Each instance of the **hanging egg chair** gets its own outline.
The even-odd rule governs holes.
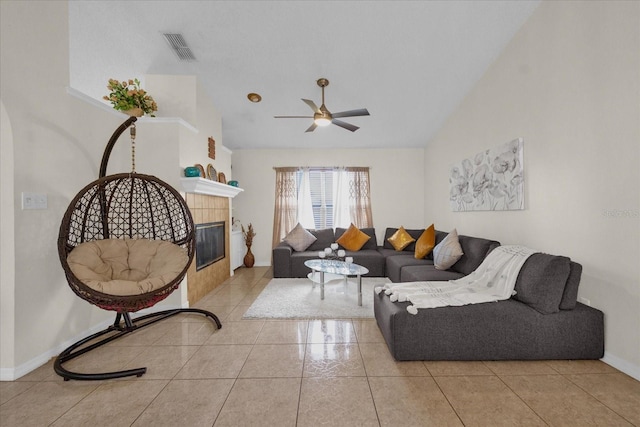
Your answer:
[[[222,326],[217,316],[209,311],[191,308],[171,309],[148,314],[132,319],[130,314],[153,306],[167,297],[180,286],[193,259],[195,251],[195,228],[190,211],[183,197],[170,185],[156,177],[135,172],[135,117],[130,117],[114,132],[105,149],[102,160],[98,179],[84,187],[72,200],[63,217],[58,236],[58,253],[68,284],[77,296],[103,309],[117,312],[113,325],[75,343],[63,351],[54,361],[54,371],[65,379],[98,380],[142,375],[147,371],[145,367],[113,372],[91,373],[72,372],[62,367],[64,363],[129,333],[180,313],[199,313],[213,320],[219,330]],[[130,127],[132,154],[132,172],[106,176],[107,164],[112,150],[119,136]]]

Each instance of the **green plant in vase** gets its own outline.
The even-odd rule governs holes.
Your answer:
[[[154,112],[157,111],[157,105],[153,98],[143,89],[140,86],[140,82],[137,78],[135,79],[121,82],[114,79],[109,79],[107,88],[112,92],[102,98],[110,102],[114,109],[122,111],[130,115],[140,117],[145,114],[149,114],[151,117],[155,117]]]

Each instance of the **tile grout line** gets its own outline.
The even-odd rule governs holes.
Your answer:
[[[514,390],[498,375],[494,373],[495,375],[498,380],[512,393],[527,407],[543,422],[548,426],[550,425],[545,418],[531,407],[525,399],[521,396]],[[526,375],[519,375],[522,376],[528,376]]]
[[[304,378],[304,371],[306,363],[307,352],[309,351],[308,340],[309,342],[309,322],[307,322],[307,331],[305,341],[305,349],[303,357],[302,366],[300,374],[300,379],[296,409],[296,420],[295,425],[297,426],[299,421],[300,413],[300,407],[302,395],[302,390]]]
[[[460,415],[453,404],[452,403],[447,395],[444,391],[441,386],[438,382],[436,378],[432,374],[432,379],[436,385],[436,386],[447,402],[455,414],[456,416],[463,426],[466,426],[465,422],[462,419]],[[428,368],[426,369],[430,372]]]
[[[249,357],[253,351],[257,342],[257,340],[265,325],[264,321],[253,342],[251,345],[251,349],[247,355],[242,365],[233,379],[233,383],[230,388],[219,410],[215,416],[212,425],[212,427],[214,426],[228,401],[231,394],[238,381],[240,374],[245,366]],[[238,306],[237,302],[232,309],[229,314],[233,312]],[[225,322],[227,320],[225,317]]]
[[[358,351],[365,375],[365,376],[372,401],[374,410],[376,414],[376,418],[380,427],[381,423],[380,417],[376,403],[371,386],[369,374],[368,374],[366,365],[364,362],[364,358],[360,346],[361,342],[352,319],[350,319],[354,333],[356,337],[356,343],[358,347]]]
[[[582,374],[559,374],[564,378],[572,384],[574,385],[601,404],[606,408],[610,410],[624,420],[628,422],[632,425],[634,425],[632,421],[628,419],[622,414],[619,413],[614,409],[609,406],[604,402],[603,402],[596,396],[570,379],[568,375],[617,375],[617,373],[584,373]]]

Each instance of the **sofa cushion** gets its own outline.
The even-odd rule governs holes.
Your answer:
[[[463,235],[459,235],[458,240],[462,249],[463,254],[460,258],[451,268],[453,270],[467,275],[476,270],[490,252],[501,244],[497,241]]]
[[[329,228],[328,229],[312,230],[307,230],[316,237],[316,241],[309,247],[308,246],[307,251],[321,251],[328,247],[335,242],[333,229]]]
[[[400,274],[400,282],[425,281],[444,281],[458,279],[465,276],[463,274],[449,270],[437,270],[434,265],[426,264],[429,260],[425,260],[425,265],[413,265],[402,267]]]
[[[432,223],[421,235],[416,242],[415,246],[414,257],[417,259],[421,259],[425,258],[429,254],[430,254],[435,246],[435,229]]]
[[[369,227],[367,228],[360,228],[360,232],[361,231],[371,238],[359,249],[362,250],[377,250],[377,238],[375,232],[375,228]],[[340,238],[348,229],[338,227],[335,231],[335,236],[336,240]]]
[[[86,242],[78,245],[70,253],[67,258],[69,266],[74,275],[89,287],[97,291],[110,295],[126,296],[139,295],[156,291],[172,282],[183,272],[188,260],[187,250],[168,241],[140,239],[106,239]]]
[[[382,247],[378,247],[378,252],[382,254],[382,256],[386,258],[390,257],[407,255],[406,251],[400,252],[396,251],[392,248],[390,249]]]
[[[555,313],[559,311],[559,307],[564,293],[566,283],[569,276],[570,268],[570,259],[566,257],[552,255],[541,253],[535,253],[529,257],[521,268],[515,286],[516,293],[513,298],[530,306],[541,313],[546,314]]]
[[[424,266],[428,265],[433,266],[433,261],[422,258],[423,259],[417,259],[411,254],[405,252],[401,253],[396,252],[396,255],[387,257],[385,261],[385,275],[393,282],[401,282],[401,273],[402,269],[408,266]]]
[[[571,261],[570,264],[570,269],[569,276],[566,282],[562,298],[560,304],[559,308],[562,310],[572,310],[576,307],[578,290],[581,277],[582,267],[581,265],[575,262]]]
[[[313,243],[318,239],[315,236],[304,228],[299,222],[285,237],[283,241],[288,244],[296,251],[304,251]]]
[[[372,238],[366,234],[358,229],[354,224],[351,224],[348,230],[336,240],[337,243],[347,250],[352,251],[357,251],[361,249],[367,241]]]
[[[304,262],[308,260],[318,259],[318,251],[303,251],[301,252],[292,252],[289,260],[290,264],[290,277],[295,277],[302,278],[306,277],[311,272],[310,268],[304,265]]]
[[[387,239],[391,244],[396,251],[401,251],[405,248],[410,244],[416,241],[404,228],[402,225],[392,236]]]
[[[365,249],[364,248],[358,251],[346,251],[346,257],[352,257],[354,263],[362,266],[368,269],[370,271],[365,276],[374,277],[383,277],[385,276],[384,272],[385,262],[384,258],[377,250]]]
[[[433,256],[435,268],[439,270],[447,270],[460,259],[460,257],[464,254],[458,240],[457,230],[454,228],[443,241],[438,244],[433,250]]]

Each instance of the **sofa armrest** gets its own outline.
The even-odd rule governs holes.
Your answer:
[[[291,256],[293,252],[293,248],[285,243],[281,243],[276,247],[272,250],[273,262],[273,272],[274,278],[290,278],[292,273],[291,272]]]

